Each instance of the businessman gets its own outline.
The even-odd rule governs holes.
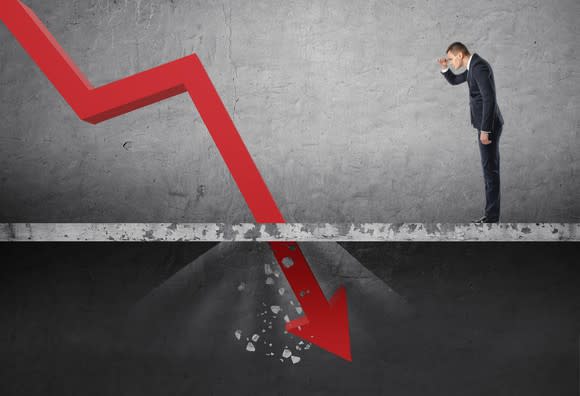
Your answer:
[[[500,211],[500,166],[499,143],[504,122],[496,100],[496,92],[493,72],[490,64],[476,53],[471,54],[463,43],[454,42],[447,49],[447,58],[443,57],[437,60],[441,67],[441,72],[447,81],[452,85],[457,85],[467,81],[469,90],[471,121],[473,127],[477,129],[478,142],[485,184],[485,194],[486,200],[484,216],[473,222],[478,223],[499,223]],[[448,67],[449,62],[454,69],[467,68],[462,74],[454,74]]]

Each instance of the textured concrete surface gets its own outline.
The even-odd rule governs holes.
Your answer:
[[[0,265],[0,393],[4,395],[253,395],[547,395],[576,396],[578,391],[578,335],[580,331],[580,268],[577,264],[580,245],[568,243],[341,243],[299,243],[328,297],[341,283],[347,286],[354,362],[348,363],[314,347],[295,349],[300,342],[282,331],[286,314],[293,318],[299,315],[289,300],[295,300],[289,290],[280,295],[279,288],[287,287],[276,266],[270,266],[274,274],[266,275],[265,266],[275,260],[265,243],[211,243],[18,243],[0,244],[0,258],[16,265]],[[295,364],[282,356],[285,345],[302,360]],[[260,335],[253,352],[246,349],[254,334]],[[279,306],[281,311],[274,317],[271,305]],[[242,330],[239,341],[234,331]]]
[[[483,181],[475,131],[469,123],[467,86],[451,87],[445,82],[435,61],[451,41],[460,40],[491,63],[494,69],[499,103],[506,122],[500,146],[502,161],[502,220],[508,222],[579,222],[580,123],[580,3],[576,0],[532,0],[469,2],[454,0],[430,1],[284,1],[24,0],[37,14],[96,87],[194,52],[202,61],[288,222],[467,222],[481,213],[483,205]],[[247,222],[253,219],[189,98],[183,95],[96,126],[80,122],[4,26],[0,28],[0,222]]]
[[[448,224],[398,223],[392,224],[380,223],[320,224],[286,223],[257,224],[251,223],[227,224],[221,223],[0,223],[0,242],[33,241],[95,241],[147,241],[305,241],[471,241],[580,241],[580,223],[512,223],[490,224]]]

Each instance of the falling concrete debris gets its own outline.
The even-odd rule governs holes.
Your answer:
[[[239,330],[236,330],[234,334],[235,334],[235,336],[239,341],[241,338],[241,334],[242,334],[241,330],[237,329]]]
[[[300,362],[301,358],[297,356],[291,356],[291,359],[293,364],[298,364],[296,363]]]
[[[285,289],[283,288],[279,288],[278,292],[281,296],[284,295],[285,291]]]
[[[303,348],[306,350],[310,349],[311,345],[312,344],[308,344]]]
[[[296,311],[298,314],[302,314],[303,311],[301,307],[296,307]]]
[[[288,358],[292,355],[292,352],[288,349],[284,349],[283,353],[282,354],[283,358],[287,359]]]
[[[272,268],[271,268],[270,264],[266,264],[268,263],[264,264],[264,269],[265,275],[269,275],[273,274]]]
[[[237,287],[238,291],[242,291],[245,290],[245,286],[246,286],[244,282],[241,282],[239,286]]]
[[[289,315],[285,315],[284,317],[284,321],[287,323],[291,321],[290,320],[288,316]]]
[[[246,350],[252,352],[256,351],[255,350],[255,347],[253,343],[252,342],[248,342],[247,347],[246,345]]]
[[[272,312],[275,314],[278,314],[280,311],[281,310],[280,306],[274,305],[270,307]]]
[[[258,334],[254,334],[252,337],[252,341],[255,342],[257,342],[259,340],[260,336]]]
[[[274,280],[270,277],[268,277],[265,282],[268,285],[272,285],[274,284]]]
[[[276,278],[279,278],[280,274],[277,270],[276,272],[275,270],[274,275]]]

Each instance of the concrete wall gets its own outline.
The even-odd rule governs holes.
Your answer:
[[[441,77],[436,61],[451,41],[459,40],[489,61],[494,68],[499,104],[506,122],[501,140],[503,221],[579,222],[580,108],[580,3],[576,0],[539,1],[531,0],[471,2],[459,1],[270,1],[26,0],[96,87],[194,52],[199,55],[287,220],[305,222],[465,222],[483,214],[483,181],[475,130],[470,126],[467,85],[452,87]],[[185,94],[95,126],[80,121],[2,24],[0,29],[0,222],[214,222],[250,221],[254,220],[189,98]]]

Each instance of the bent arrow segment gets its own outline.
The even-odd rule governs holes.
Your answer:
[[[30,8],[16,0],[3,0],[0,9],[0,18],[70,106],[82,120],[95,124],[126,113],[187,91],[203,120],[237,185],[257,222],[264,223],[285,223],[283,217],[199,58],[194,54],[111,83],[100,87],[94,88]],[[345,289],[341,287],[328,303],[299,247],[296,242],[271,242],[270,245],[280,266],[307,315],[287,324],[288,331],[316,345],[347,360],[351,360],[348,319]]]

